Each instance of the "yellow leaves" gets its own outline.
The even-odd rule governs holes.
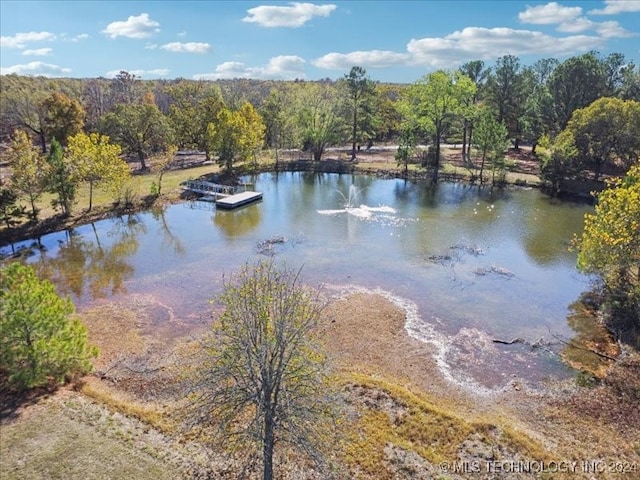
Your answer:
[[[73,165],[79,180],[91,182],[95,182],[116,197],[121,188],[130,176],[130,168],[121,157],[121,145],[111,143],[108,136],[95,133],[88,134],[81,133],[68,138],[67,157]]]
[[[220,162],[224,164],[226,168],[231,169],[234,159],[246,160],[258,149],[263,145],[266,128],[261,116],[250,103],[246,102],[239,110],[235,111],[223,107],[216,116],[216,121],[208,124],[207,133],[212,150],[216,151],[220,158]]]
[[[585,227],[579,247],[578,265],[584,270],[603,274],[620,269],[627,269],[640,262],[640,166],[636,165],[630,169],[626,177],[611,182],[608,188],[601,193],[594,214],[585,214]]]
[[[17,189],[25,193],[29,192],[38,182],[38,178],[46,174],[46,161],[39,151],[33,144],[26,132],[19,130],[15,133],[13,142],[7,152],[7,157],[12,169],[12,182]]]

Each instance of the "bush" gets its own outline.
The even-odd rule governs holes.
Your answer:
[[[13,263],[0,269],[0,371],[2,375],[2,382],[15,389],[22,390],[53,384],[62,383],[76,375],[87,373],[92,369],[91,358],[97,356],[97,349],[88,345],[86,329],[73,314],[74,307],[70,299],[58,296],[52,283],[38,278],[33,268],[19,263]]]

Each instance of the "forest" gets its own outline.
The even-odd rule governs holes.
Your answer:
[[[13,75],[2,76],[0,87],[0,134],[5,158],[16,130],[22,130],[46,154],[54,138],[64,149],[74,135],[95,133],[120,146],[121,152],[145,170],[147,157],[173,146],[180,150],[198,150],[229,168],[268,149],[277,160],[279,150],[302,149],[320,161],[328,147],[351,144],[353,160],[358,149],[381,143],[399,144],[398,162],[413,161],[420,152],[422,166],[438,174],[441,143],[461,143],[463,159],[500,171],[507,146],[517,150],[523,144],[531,146],[534,154],[539,153],[541,173],[554,189],[561,190],[563,181],[592,175],[595,180],[613,167],[625,172],[637,156],[638,102],[640,98],[640,69],[617,53],[604,57],[595,51],[561,61],[550,58],[525,67],[516,56],[503,56],[490,66],[481,61],[468,62],[456,70],[431,72],[411,85],[374,82],[363,68],[357,66],[336,81],[264,81],[244,79],[197,81],[182,79],[145,81],[123,70],[113,79],[36,78]],[[418,151],[418,145],[428,146],[428,151]]]

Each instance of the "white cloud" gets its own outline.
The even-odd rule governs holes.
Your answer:
[[[107,72],[105,75],[106,78],[113,78],[117,76],[121,71],[125,71],[137,77],[144,78],[150,78],[167,77],[171,71],[168,69],[157,69],[147,70],[137,69],[133,70],[125,69],[119,69]]]
[[[558,31],[572,34],[583,32],[590,30],[594,31],[602,37],[605,38],[621,38],[633,36],[634,34],[621,27],[617,21],[613,21],[595,22],[590,20],[585,17],[580,17],[560,23],[557,28]]]
[[[587,13],[594,15],[614,15],[627,12],[640,12],[640,1],[636,0],[605,0],[605,9],[597,9],[591,10]]]
[[[543,5],[533,6],[528,6],[524,12],[520,12],[518,15],[519,20],[524,23],[537,24],[554,24],[566,22],[582,15],[582,7],[566,7],[554,2]]]
[[[372,51],[356,51],[345,54],[337,53],[329,53],[311,62],[317,67],[327,69],[347,69],[355,65],[359,65],[368,68],[382,68],[399,65],[405,65],[410,58],[408,54],[389,51],[370,50]]]
[[[137,39],[147,38],[160,31],[158,22],[151,19],[147,13],[143,13],[137,16],[129,16],[126,21],[116,21],[111,23],[101,32],[112,38],[116,38],[120,36]]]
[[[13,66],[5,68],[0,68],[0,75],[14,74],[51,77],[62,76],[70,73],[71,69],[55,65],[37,61],[26,64]]]
[[[243,63],[230,61],[218,65],[213,73],[195,74],[193,78],[199,80],[212,80],[226,78],[242,78],[291,80],[305,77],[304,70],[305,61],[301,57],[290,55],[281,55],[270,59],[269,63],[263,67],[250,67]]]
[[[406,53],[387,51],[358,51],[347,53],[330,53],[312,61],[313,65],[325,69],[346,69],[354,65],[360,65],[366,68],[382,68],[394,66],[421,66],[437,68],[446,68],[475,59],[491,60],[506,55],[533,55],[559,57],[580,53],[601,47],[608,37],[629,35],[615,22],[596,23],[585,19],[574,19],[573,23],[562,24],[567,26],[572,25],[574,29],[571,33],[590,29],[597,31],[599,35],[572,35],[557,37],[535,31],[506,28],[493,28],[469,27],[442,37],[413,39],[408,42]]]
[[[594,28],[602,37],[607,38],[619,38],[630,37],[636,35],[636,34],[630,32],[621,27],[617,21],[606,21],[599,23],[595,23]]]
[[[322,5],[317,5],[310,3],[303,3],[293,2],[288,6],[267,6],[265,5],[252,8],[247,11],[249,15],[242,19],[245,22],[252,23],[256,23],[264,27],[300,27],[316,16],[323,17],[327,17],[338,7],[332,4]]]
[[[28,56],[46,56],[51,54],[52,52],[52,48],[42,48],[38,49],[32,49],[24,50],[21,55]]]
[[[66,33],[61,33],[63,34],[59,34],[58,38],[63,41],[65,42],[69,42],[76,43],[90,38],[90,35],[85,33],[79,34],[74,36],[70,36]]]
[[[221,78],[249,78],[249,68],[244,63],[228,61],[217,66],[214,73],[206,73],[193,75],[193,78],[197,80],[213,80]]]
[[[524,23],[539,24],[543,24],[547,25],[554,24],[558,25],[557,30],[562,32],[571,33],[578,33],[590,30],[594,31],[604,38],[623,37],[628,37],[634,35],[621,27],[618,22],[613,21],[601,22],[594,22],[583,16],[581,7],[569,7],[563,6],[555,2],[546,4],[533,7],[527,6],[526,10],[518,15],[519,19]],[[603,10],[593,10],[588,13],[601,13],[608,9],[611,14],[626,11],[640,10],[640,1],[636,0],[633,2],[613,1],[609,1],[607,7]]]
[[[298,56],[290,55],[282,55],[271,58],[267,66],[263,70],[265,76],[272,78],[283,78],[292,79],[304,77],[304,68],[305,60]]]
[[[593,29],[594,29],[596,23],[590,20],[585,17],[581,17],[568,21],[562,22],[557,28],[558,31],[569,33],[578,33]]]
[[[211,45],[207,43],[193,42],[189,42],[185,43],[181,42],[172,42],[159,47],[165,50],[172,52],[181,53],[195,53],[199,54],[208,53],[211,48]]]
[[[88,39],[90,38],[90,35],[85,33],[83,33],[71,38],[70,41],[75,42],[76,42]]]
[[[412,39],[406,47],[412,58],[414,64],[434,66],[439,67],[461,62],[471,59],[494,59],[504,55],[548,55],[556,57],[587,51],[601,46],[604,41],[599,37],[583,35],[576,35],[564,37],[555,37],[534,31],[505,28],[495,28],[467,27],[461,31],[457,31],[442,38],[434,38]]]
[[[9,48],[25,48],[26,44],[39,41],[50,41],[55,39],[56,37],[53,33],[47,32],[27,32],[23,33],[18,33],[13,36],[0,36],[0,47]]]

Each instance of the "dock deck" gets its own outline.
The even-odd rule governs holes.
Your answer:
[[[226,209],[232,209],[262,199],[262,192],[246,191],[236,193],[239,187],[215,184],[204,180],[187,180],[181,184],[184,189],[201,195],[200,199],[205,201],[212,202],[221,208]],[[246,188],[248,184],[244,184],[240,187]]]
[[[217,199],[216,204],[219,208],[230,209],[234,208],[262,199],[262,192],[246,191],[240,193]]]

